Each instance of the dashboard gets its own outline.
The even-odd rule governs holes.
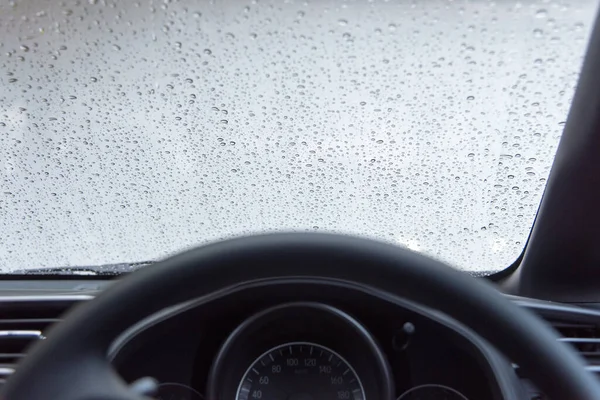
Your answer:
[[[121,335],[111,348],[110,357],[119,374],[129,383],[150,375],[159,381],[159,391],[156,397],[161,400],[333,400],[370,400],[375,399],[424,400],[432,399],[461,400],[518,398],[512,390],[519,386],[512,365],[480,338],[454,321],[429,309],[343,282],[308,279],[267,280],[243,285],[207,298],[200,298],[168,309],[142,321]]]

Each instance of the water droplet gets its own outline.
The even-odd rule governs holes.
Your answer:
[[[536,11],[535,16],[537,18],[546,18],[548,13],[546,9],[540,9]]]
[[[20,48],[22,51],[27,52],[31,49],[29,47],[25,45],[21,45]]]
[[[115,259],[133,259],[146,248],[170,250],[195,241],[203,231],[218,235],[281,226],[351,230],[400,242],[419,242],[420,249],[469,270],[478,264],[499,267],[516,251],[514,235],[525,236],[544,188],[539,178],[548,174],[551,161],[574,90],[578,62],[584,53],[592,6],[547,2],[481,6],[449,1],[432,10],[416,0],[399,9],[388,0],[319,5],[309,1],[283,1],[273,5],[254,0],[218,9],[217,18],[228,23],[214,26],[212,6],[171,0],[115,3],[109,0],[70,0],[56,5],[23,7],[18,0],[8,24],[0,25],[0,37],[7,36],[6,29],[18,24],[19,34],[0,48],[2,62],[0,102],[8,106],[0,114],[0,148],[7,151],[1,166],[19,174],[19,159],[38,149],[49,149],[35,155],[39,167],[23,179],[7,182],[11,197],[0,196],[5,211],[21,206],[30,189],[19,191],[19,185],[39,189],[42,223],[13,219],[14,227],[0,221],[0,229],[27,231],[42,225],[47,235],[62,236],[52,206],[41,193],[57,193],[90,205],[81,231],[108,226],[97,210],[110,201],[127,223],[142,215],[154,220],[132,240],[125,238],[122,250],[108,246]],[[184,203],[196,194],[205,205],[218,201],[225,211],[208,215]],[[97,157],[88,157],[97,163],[80,175],[82,152],[105,152],[110,164]],[[187,220],[173,228],[156,223],[161,216],[180,212]],[[160,168],[155,165],[170,158],[186,160],[186,168]],[[298,213],[271,213],[293,199],[299,199]],[[255,227],[244,217],[250,209],[261,213],[265,220]],[[73,237],[82,260],[88,259],[86,238]],[[164,187],[178,192],[171,199],[153,195]],[[353,201],[357,215],[344,216],[344,201]],[[509,14],[522,23],[503,26],[501,20]],[[478,73],[489,68],[500,78],[491,80]],[[59,256],[41,259],[49,265],[65,261]],[[477,214],[482,200],[492,202],[483,214]],[[494,124],[496,115],[506,115],[507,124]],[[442,210],[457,205],[458,214],[446,215]],[[530,52],[515,51],[515,39]],[[534,16],[543,7],[548,14],[540,20]],[[119,176],[123,181],[111,182],[105,176]],[[32,262],[38,264],[42,255],[33,253]],[[68,183],[80,177],[82,182],[74,187]],[[73,18],[60,14],[69,7]],[[459,19],[444,19],[446,11]],[[449,236],[448,244],[435,247]],[[72,217],[82,217],[75,207]],[[92,253],[91,261],[103,261]],[[561,63],[561,56],[574,62]]]
[[[122,49],[121,48],[119,45],[115,44],[111,47],[113,47],[113,49],[118,51]]]

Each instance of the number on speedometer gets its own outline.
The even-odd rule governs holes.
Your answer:
[[[242,379],[238,388],[236,400],[333,400],[365,400],[365,394],[360,380],[355,371],[349,363],[339,355],[330,349],[313,343],[303,342],[295,342],[281,345],[271,349],[257,358],[247,370]]]

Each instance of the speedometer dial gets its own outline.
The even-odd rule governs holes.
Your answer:
[[[238,387],[236,400],[365,400],[365,393],[360,379],[351,365],[341,356],[330,349],[313,343],[305,342],[293,342],[280,345],[265,352],[252,363],[245,373]]]

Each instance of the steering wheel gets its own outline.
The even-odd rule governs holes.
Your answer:
[[[558,342],[556,334],[535,316],[509,302],[488,284],[423,256],[395,246],[362,238],[316,233],[279,233],[232,239],[191,250],[135,272],[123,278],[94,299],[76,308],[51,330],[47,339],[36,344],[5,385],[0,398],[6,400],[141,400],[140,396],[134,393],[115,373],[106,357],[109,347],[118,335],[141,319],[169,306],[249,281],[264,279],[299,277],[325,278],[350,282],[383,291],[443,312],[474,331],[519,365],[548,396],[555,399],[583,400],[600,399],[600,387],[593,375],[585,370],[583,359],[566,345]]]

